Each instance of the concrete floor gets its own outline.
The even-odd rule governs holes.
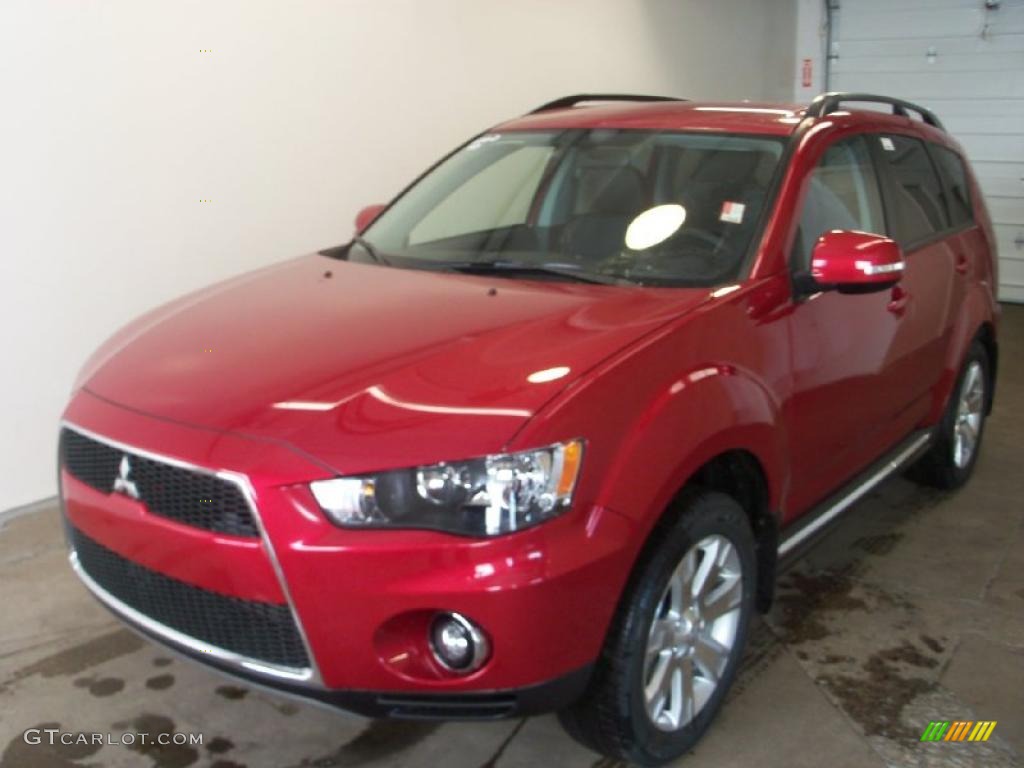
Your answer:
[[[1006,307],[998,397],[974,479],[961,492],[947,496],[895,478],[852,509],[830,536],[783,578],[777,606],[754,629],[743,672],[711,732],[680,766],[839,767],[852,766],[1024,766],[1024,475],[1020,444],[1024,433],[1024,307]],[[294,766],[500,768],[539,766],[613,768],[613,764],[577,746],[561,733],[554,717],[481,724],[370,723],[248,689],[174,656],[121,628],[77,583],[67,566],[56,509],[52,505],[0,523],[0,582],[3,596],[0,632],[0,766],[65,768],[88,765],[178,767]],[[21,736],[29,727],[52,727],[75,732],[203,732],[204,746],[155,748],[27,746]],[[998,720],[990,742],[922,744],[917,740],[930,720]]]

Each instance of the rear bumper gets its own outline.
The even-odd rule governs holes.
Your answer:
[[[191,590],[247,604],[290,611],[308,654],[309,666],[268,664],[156,621],[147,604],[123,600],[106,589],[72,552],[72,565],[95,596],[131,627],[191,658],[257,684],[371,716],[458,718],[504,717],[562,708],[583,692],[630,565],[631,528],[625,518],[604,509],[578,510],[538,528],[490,540],[469,539],[423,531],[343,531],[326,521],[308,491],[308,481],[331,475],[329,470],[281,445],[174,424],[122,409],[82,391],[65,414],[67,424],[102,439],[207,472],[238,479],[246,488],[259,521],[260,537],[250,539],[198,529],[151,513],[143,501],[93,488],[61,469],[62,495],[72,535],[79,532],[143,572],[137,580],[173,581],[174,593]],[[436,611],[455,611],[470,617],[486,631],[492,648],[490,661],[468,676],[454,676],[430,659],[425,628]]]

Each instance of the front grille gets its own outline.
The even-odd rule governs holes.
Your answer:
[[[202,642],[253,659],[291,668],[309,668],[309,658],[288,606],[247,600],[220,594],[187,584],[127,560],[69,525],[69,536],[82,568],[100,587],[125,604],[156,621]]]
[[[128,457],[128,478],[138,491],[139,500],[154,514],[194,527],[235,536],[256,537],[259,531],[247,501],[238,486],[215,476],[154,460],[95,440],[65,427],[60,435],[60,455],[63,466],[75,478],[103,493],[111,493],[121,472],[123,458]]]

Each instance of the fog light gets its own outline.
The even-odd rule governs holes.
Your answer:
[[[478,669],[487,659],[489,651],[489,644],[482,630],[464,616],[456,613],[441,613],[433,620],[430,630],[430,645],[436,660],[445,668],[452,671],[465,674]]]

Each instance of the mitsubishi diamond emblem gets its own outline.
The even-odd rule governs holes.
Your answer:
[[[139,500],[140,496],[136,483],[131,479],[131,467],[128,455],[123,455],[119,465],[118,476],[115,478],[112,491],[122,493],[134,499]]]

